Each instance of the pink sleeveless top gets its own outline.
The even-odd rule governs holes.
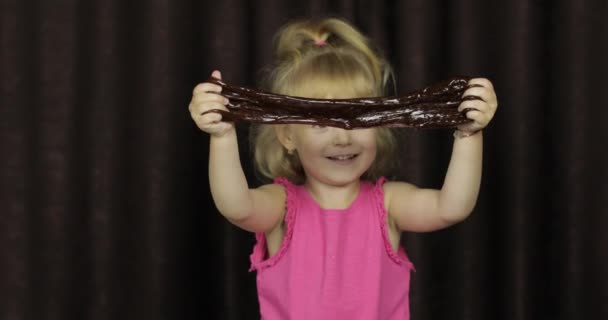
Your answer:
[[[286,228],[283,242],[277,253],[266,259],[266,243],[264,233],[256,234],[257,242],[251,255],[251,271],[257,271],[257,287],[261,318],[265,320],[283,320],[364,319],[398,320],[409,319],[409,295],[410,271],[414,269],[402,246],[396,253],[389,241],[382,185],[386,181],[383,177],[374,184],[362,181],[359,193],[348,209],[322,209],[303,186],[293,184],[282,177],[274,181],[284,186],[287,193],[285,222]]]

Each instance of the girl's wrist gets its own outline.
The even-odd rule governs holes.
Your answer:
[[[215,143],[223,144],[224,143],[233,143],[237,136],[236,131],[234,128],[230,128],[223,132],[218,134],[219,133],[210,134],[210,141],[215,141]]]
[[[454,138],[459,139],[470,137],[479,134],[482,130],[482,129],[474,131],[465,131],[457,129],[458,130],[455,130],[453,134]]]

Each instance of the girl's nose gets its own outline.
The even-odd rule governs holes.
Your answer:
[[[335,145],[350,145],[351,143],[351,133],[347,130],[339,128],[332,128],[334,131],[334,137],[333,141]]]

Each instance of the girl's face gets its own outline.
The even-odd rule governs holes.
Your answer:
[[[287,149],[296,150],[308,180],[314,180],[328,185],[337,186],[345,185],[359,180],[362,175],[369,169],[376,156],[376,136],[374,128],[366,129],[345,130],[340,128],[298,124],[300,125],[289,125],[282,130],[283,136],[279,138]]]

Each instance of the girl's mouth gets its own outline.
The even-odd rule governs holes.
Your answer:
[[[357,157],[359,155],[357,154],[346,154],[348,155],[344,155],[328,156],[327,158],[334,161],[346,161],[351,160]]]

